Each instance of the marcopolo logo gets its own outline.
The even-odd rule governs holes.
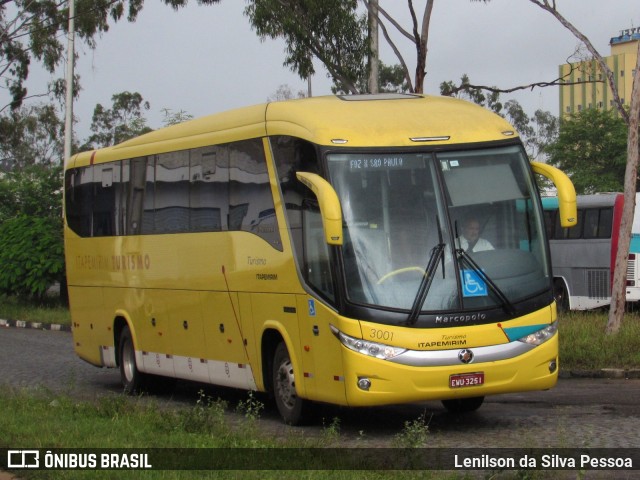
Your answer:
[[[9,469],[14,468],[40,468],[40,452],[37,450],[8,450],[7,457],[7,466]]]

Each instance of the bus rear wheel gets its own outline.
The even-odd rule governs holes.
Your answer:
[[[125,326],[121,333],[119,343],[119,364],[122,383],[126,394],[134,394],[139,393],[142,388],[144,374],[138,370],[135,355],[135,350],[132,338],[131,332],[128,326]]]
[[[272,378],[273,390],[277,407],[285,423],[291,425],[300,425],[304,420],[307,407],[307,402],[298,396],[296,391],[294,369],[287,348],[284,342],[280,342],[277,347],[274,354],[272,372]]]
[[[476,411],[482,405],[484,400],[484,395],[479,397],[462,398],[458,399],[442,400],[443,406],[451,413],[466,413]]]

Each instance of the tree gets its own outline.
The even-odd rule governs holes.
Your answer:
[[[112,95],[112,108],[107,109],[100,104],[95,105],[92,121],[91,129],[94,133],[88,138],[86,144],[80,149],[91,150],[111,146],[153,130],[146,125],[146,119],[143,115],[143,110],[149,110],[150,104],[137,92],[124,92]]]
[[[489,88],[472,85],[467,74],[462,74],[459,86],[451,81],[441,82],[440,91],[442,95],[466,99],[487,108],[504,117],[513,125],[518,132],[524,144],[530,159],[535,160],[544,155],[546,146],[556,139],[558,132],[558,119],[547,111],[537,110],[533,117],[529,117],[524,111],[520,103],[512,98],[504,103],[500,100],[501,90],[496,87]]]
[[[624,107],[615,84],[614,74],[607,65],[604,59],[597,51],[586,36],[574,26],[557,10],[555,0],[528,0],[532,3],[553,15],[557,20],[585,45],[604,74],[612,91],[614,105],[628,127],[627,136],[627,156],[624,179],[624,205],[620,231],[618,248],[616,256],[612,289],[612,296],[606,333],[615,333],[619,331],[625,310],[626,292],[626,268],[631,237],[631,232],[635,206],[635,196],[637,181],[637,172],[640,155],[638,131],[640,116],[640,82],[639,75],[634,76],[629,112]],[[636,56],[636,65],[640,65],[640,44]]]
[[[503,105],[499,101],[500,91],[496,88],[490,89],[485,89],[471,85],[467,74],[462,74],[460,86],[456,86],[452,81],[446,81],[441,83],[440,88],[441,95],[466,99],[491,110],[498,114],[502,111]],[[486,95],[484,92],[485,90],[489,92]]]
[[[164,116],[163,121],[163,126],[167,127],[168,126],[176,125],[183,122],[193,119],[193,115],[190,114],[183,110],[175,111],[169,108],[165,108],[161,110]]]
[[[410,85],[405,76],[401,65],[397,64],[391,65],[386,65],[382,62],[379,62],[378,77],[379,93],[407,93],[411,91]]]
[[[40,63],[48,72],[53,73],[65,56],[64,34],[68,21],[68,2],[57,0],[0,0],[0,78],[12,97],[11,102],[0,109],[0,111],[8,107],[15,109],[21,106],[22,102],[27,96],[27,90],[24,84],[28,77],[30,64],[34,60]],[[133,23],[142,8],[145,0],[76,0],[75,33],[78,38],[91,48],[95,46],[95,36],[109,30],[109,21],[118,22],[127,12],[127,19]],[[169,5],[175,9],[186,5],[189,0],[163,0],[165,4]],[[214,4],[221,0],[197,0],[199,4]]]
[[[5,171],[24,168],[37,163],[48,165],[58,164],[62,154],[63,147],[62,143],[64,123],[58,116],[55,106],[51,104],[40,104],[21,108],[0,114],[0,169]]]
[[[338,90],[353,93],[359,93],[357,86],[358,80],[367,78],[366,63],[370,50],[367,34],[367,15],[357,15],[357,0],[251,0],[244,11],[260,38],[283,38],[287,45],[284,65],[289,67],[304,80],[314,74],[313,57],[318,58],[326,67]]]
[[[548,162],[566,172],[571,178],[578,193],[591,193],[607,191],[620,191],[623,187],[626,164],[627,136],[627,127],[624,121],[612,111],[605,111],[593,108],[589,108],[576,113],[561,122],[560,132],[557,140],[546,147],[545,151],[549,155]]]
[[[295,94],[289,85],[284,84],[279,86],[275,93],[268,97],[267,102],[274,102],[281,101],[298,98],[305,98],[306,94],[304,91],[300,90]]]
[[[410,32],[404,28],[384,9],[379,6],[372,7],[370,0],[362,0],[371,15],[377,15],[379,25],[386,40],[394,52],[399,62],[404,73],[405,79],[410,91],[417,93],[423,93],[424,83],[426,75],[426,60],[428,48],[427,48],[431,16],[434,2],[434,0],[427,0],[422,17],[421,25],[418,20],[418,16],[414,8],[412,0],[407,1],[408,6],[412,20],[412,31]],[[384,22],[381,17],[388,21],[398,32],[414,44],[416,52],[416,63],[414,80],[412,81],[408,66],[399,49],[393,41]]]
[[[38,163],[24,167],[21,171],[13,170],[0,177],[0,257],[0,293],[29,297],[42,298],[50,286],[57,281],[64,285],[64,264],[61,209],[62,201],[61,187],[62,183],[62,169],[56,162],[52,165]]]

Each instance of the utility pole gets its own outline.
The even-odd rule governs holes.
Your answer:
[[[369,35],[371,51],[369,62],[370,67],[369,78],[369,93],[379,93],[379,74],[378,69],[379,63],[378,59],[379,55],[378,28],[378,0],[369,0],[369,7],[368,15],[369,23]]]
[[[66,91],[64,149],[63,165],[71,155],[71,151],[73,130],[73,89],[75,50],[74,48],[75,26],[75,0],[69,0],[68,38],[67,57],[66,82]]]

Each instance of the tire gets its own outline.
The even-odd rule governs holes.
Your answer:
[[[125,326],[122,331],[120,336],[118,353],[119,357],[119,365],[122,385],[126,394],[136,394],[141,392],[145,375],[139,371],[137,367],[135,355],[135,350],[131,333],[129,327]]]
[[[554,297],[556,304],[558,313],[564,313],[570,311],[568,292],[565,283],[562,279],[556,279],[553,284],[554,288]]]
[[[277,407],[282,418],[285,423],[291,425],[300,425],[306,419],[307,402],[297,395],[295,384],[295,378],[292,363],[285,343],[281,341],[276,348],[273,359],[272,372],[272,377],[273,391]]]
[[[466,413],[476,411],[482,405],[484,400],[484,395],[479,397],[475,397],[456,399],[446,400],[442,400],[443,406],[451,413]]]

